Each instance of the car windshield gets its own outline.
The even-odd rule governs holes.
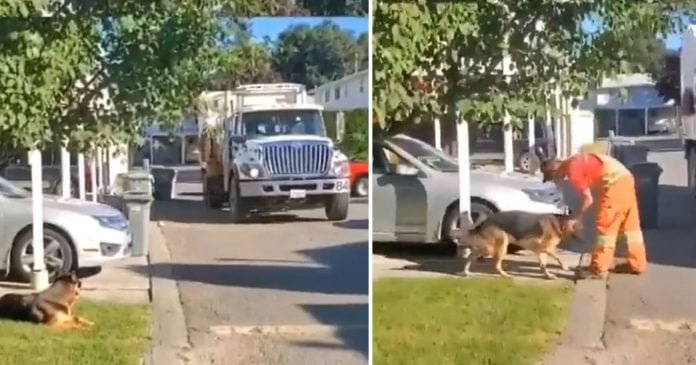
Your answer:
[[[248,112],[243,114],[242,119],[244,127],[244,134],[248,136],[302,135],[306,135],[327,136],[321,114],[320,110],[273,110],[271,111],[266,111]]]
[[[0,195],[10,198],[26,198],[30,197],[30,193],[23,189],[18,187],[9,181],[5,179],[0,177]]]
[[[436,170],[443,172],[458,172],[458,165],[456,161],[437,149],[419,140],[402,135],[397,135],[390,139],[391,142],[408,153],[421,162]]]

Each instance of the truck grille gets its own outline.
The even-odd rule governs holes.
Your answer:
[[[294,175],[320,175],[325,174],[329,171],[332,154],[331,148],[327,143],[315,142],[295,142],[289,143],[279,143],[267,144],[263,146],[262,153],[263,164],[265,169],[271,176]]]

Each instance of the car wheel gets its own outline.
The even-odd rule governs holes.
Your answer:
[[[457,244],[458,242],[458,237],[455,233],[460,227],[458,202],[450,207],[443,221],[443,226],[442,238],[446,243]],[[488,204],[480,201],[472,201],[470,206],[471,210],[470,214],[474,228],[475,227],[482,223],[488,217],[496,213],[498,211]]]
[[[369,193],[369,186],[367,177],[364,176],[359,178],[356,182],[353,187],[353,194],[358,197],[366,197]]]
[[[73,267],[74,263],[74,251],[72,246],[65,235],[52,228],[44,228],[44,258],[49,277],[51,281],[56,275],[69,272]],[[32,248],[33,234],[30,229],[20,235],[16,240],[12,248],[10,260],[11,272],[17,279],[27,283],[31,280],[31,276],[33,261],[33,252]]]
[[[521,154],[518,160],[518,166],[523,172],[528,173],[533,173],[537,171],[540,167],[540,162],[538,157],[532,153],[528,151]]]

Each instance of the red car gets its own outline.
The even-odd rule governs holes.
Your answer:
[[[350,169],[350,175],[349,177],[351,188],[352,193],[354,196],[365,197],[369,194],[369,185],[368,181],[369,173],[369,164],[366,162],[362,162],[352,161],[349,163]]]

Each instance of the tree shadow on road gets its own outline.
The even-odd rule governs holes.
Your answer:
[[[337,349],[348,349],[360,352],[366,360],[368,358],[369,340],[369,303],[362,304],[311,304],[301,305],[302,309],[309,313],[320,323],[324,325],[334,325],[339,328],[335,335],[341,340],[342,344],[328,344],[324,342],[308,340],[298,340],[292,342],[296,345],[316,348]]]
[[[277,265],[261,264],[204,264],[164,263],[152,265],[148,267],[131,267],[131,269],[143,275],[151,275],[175,280],[179,282],[195,282],[204,284],[245,288],[270,289],[294,292],[364,296],[365,303],[353,304],[318,305],[313,304],[300,305],[322,324],[336,325],[353,324],[367,324],[369,313],[368,305],[369,271],[369,244],[364,241],[313,249],[303,250],[296,252],[312,259],[314,265],[294,266],[284,262]],[[338,334],[346,347],[366,353],[367,330],[364,334],[365,338],[355,336],[354,331],[347,330],[345,334]],[[225,258],[229,262],[244,261],[232,258]]]
[[[231,224],[227,210],[208,208],[201,200],[179,199],[174,199],[169,201],[157,201],[153,203],[151,213],[151,221],[157,220],[161,221],[188,224]],[[264,214],[252,216],[249,221],[242,224],[273,224],[326,221],[324,219],[308,217],[303,217],[297,214],[279,213],[272,214]]]

